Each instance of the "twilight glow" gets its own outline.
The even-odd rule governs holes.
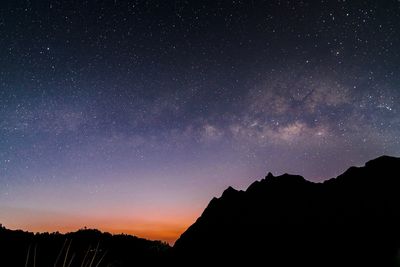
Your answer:
[[[116,233],[122,232],[172,243],[199,215],[213,196],[218,196],[228,185],[243,190],[252,182],[263,177],[269,171],[278,174],[286,172],[299,174],[312,181],[320,181],[337,175],[351,165],[362,165],[365,161],[384,154],[400,157],[400,1],[181,1],[35,1],[1,1],[0,9],[0,222],[9,228],[36,231],[73,231],[86,226]]]

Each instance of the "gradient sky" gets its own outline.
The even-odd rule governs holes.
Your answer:
[[[86,226],[117,233],[123,232],[153,239],[161,239],[172,243],[199,215],[213,196],[219,196],[228,185],[242,190],[269,171],[277,175],[285,172],[304,175],[307,180],[321,181],[338,175],[351,165],[362,165],[368,160],[383,154],[400,156],[400,1],[329,1],[280,1],[162,0],[134,1],[110,0],[62,1],[6,0],[0,2],[0,220],[6,227],[37,231],[72,231]]]

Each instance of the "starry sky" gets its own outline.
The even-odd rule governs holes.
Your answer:
[[[228,185],[243,190],[253,181],[261,178],[269,171],[277,175],[287,172],[302,175],[310,181],[321,181],[336,176],[352,165],[362,165],[368,160],[384,154],[400,157],[400,2],[367,0],[272,1],[244,0],[225,1],[219,0],[140,0],[132,1],[110,0],[62,1],[6,0],[0,2],[0,220],[6,227],[35,231],[72,231],[86,226],[116,233],[124,232],[152,239],[159,239],[172,243],[201,213],[211,198],[219,195]]]

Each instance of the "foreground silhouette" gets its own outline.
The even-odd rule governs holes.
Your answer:
[[[82,230],[64,235],[56,233],[35,234],[21,231],[12,231],[0,226],[0,266],[149,266],[236,266],[240,264],[244,266],[380,266],[400,266],[400,158],[384,156],[368,162],[363,168],[352,167],[340,176],[321,183],[312,183],[299,176],[286,174],[276,177],[269,173],[265,179],[254,183],[245,191],[238,191],[230,187],[218,198],[213,198],[199,219],[177,240],[173,249],[163,242],[151,241],[127,235],[113,235],[95,230]]]
[[[44,267],[51,266],[58,267],[77,266],[84,267],[106,266],[110,267],[129,266],[159,266],[168,260],[168,252],[171,248],[165,243],[158,241],[151,241],[128,235],[113,235],[90,229],[83,229],[76,232],[66,234],[54,233],[48,233],[34,234],[29,232],[9,230],[0,226],[0,266],[13,267],[23,266],[30,267],[34,266],[39,267]]]
[[[398,257],[400,245],[400,159],[384,156],[369,162],[362,168],[352,167],[339,177],[320,183],[312,183],[299,176],[286,174],[276,177],[269,173],[265,179],[255,182],[245,191],[238,191],[230,187],[218,198],[213,199],[200,217],[176,242],[174,248],[182,266],[200,265],[209,266],[217,264],[223,266],[241,263],[246,266],[398,266]]]

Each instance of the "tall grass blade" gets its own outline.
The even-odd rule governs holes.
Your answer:
[[[75,254],[73,254],[67,266],[68,267],[70,267],[75,256]]]
[[[91,261],[89,267],[92,267],[94,261],[96,256],[97,256],[97,253],[99,248],[100,240],[98,243],[95,251]]]
[[[36,258],[37,244],[36,244],[34,248],[34,254],[33,263],[33,267],[36,267]]]
[[[56,267],[57,264],[61,256],[65,246],[68,240],[67,238],[64,242],[64,243],[58,255],[54,264],[54,267]]]
[[[81,267],[85,267],[86,265],[85,266],[86,259],[90,251],[91,247],[89,244],[89,247],[87,251],[81,264]]]
[[[107,253],[107,250],[100,259],[98,263],[97,262],[96,267],[99,267],[100,264],[104,258]]]
[[[66,253],[64,258],[63,267],[66,267],[66,264],[68,256],[69,251],[71,246],[72,240],[69,242],[69,244],[67,248]]]
[[[30,243],[28,250],[26,259],[25,266],[26,267],[28,266],[29,259],[30,255],[31,245]]]

